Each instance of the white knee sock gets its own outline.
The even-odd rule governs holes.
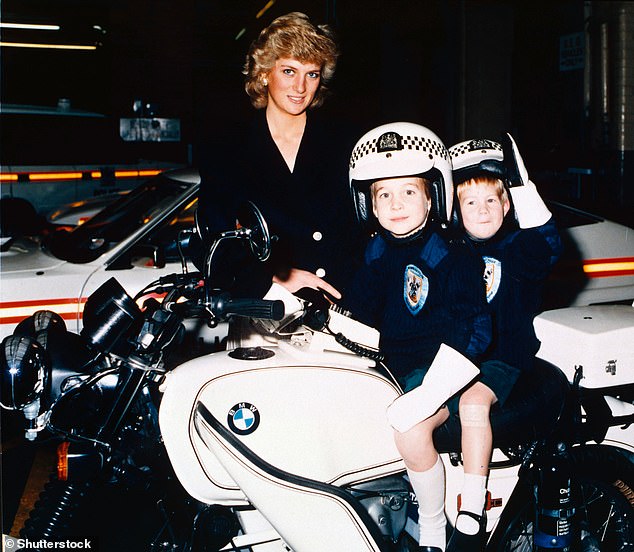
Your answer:
[[[463,486],[461,494],[461,504],[460,511],[468,511],[479,516],[482,515],[484,509],[486,496],[486,483],[487,477],[481,475],[464,473]],[[476,520],[468,516],[458,516],[456,524],[456,528],[463,533],[472,535],[478,533],[479,526]]]
[[[445,477],[444,464],[439,456],[432,468],[423,472],[416,472],[408,469],[407,472],[413,489],[417,497],[419,505],[418,509],[420,534],[419,543],[423,546],[435,546],[444,551],[446,546],[446,519],[444,510],[445,490]]]

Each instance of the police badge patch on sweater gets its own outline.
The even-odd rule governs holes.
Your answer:
[[[428,278],[424,275],[420,269],[414,265],[411,264],[406,266],[404,277],[404,297],[405,303],[412,315],[416,315],[422,308],[426,300],[428,294],[429,286]]]
[[[486,289],[486,300],[490,303],[495,296],[499,288],[502,276],[502,268],[501,263],[499,260],[492,257],[484,256],[483,260],[485,264],[484,277]]]

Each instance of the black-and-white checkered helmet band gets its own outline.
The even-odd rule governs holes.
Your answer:
[[[448,151],[438,136],[431,130],[415,123],[405,122],[395,122],[376,127],[361,137],[353,149],[349,164],[349,180],[357,214],[362,221],[371,216],[371,199],[369,195],[369,184],[382,179],[415,176],[428,178],[434,187],[442,187],[442,193],[434,195],[442,205],[434,206],[436,212],[450,215],[453,190],[451,164]]]
[[[503,161],[503,152],[501,144],[491,140],[483,139],[477,140],[470,140],[459,143],[449,148],[449,155],[450,155],[454,171],[468,167],[478,165],[482,160]]]
[[[402,136],[402,142],[403,149],[419,151],[423,153],[429,153],[435,156],[440,157],[447,161],[449,160],[449,153],[443,144],[439,142],[429,138],[417,136],[407,136]],[[357,161],[370,154],[379,152],[378,144],[380,138],[375,138],[357,145],[352,152],[349,165],[351,169],[355,169]]]

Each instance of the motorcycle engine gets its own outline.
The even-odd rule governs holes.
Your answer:
[[[368,512],[379,528],[384,537],[395,543],[404,529],[407,519],[407,508],[410,494],[408,484],[402,476],[391,476],[354,485],[347,489],[352,495],[356,497]]]

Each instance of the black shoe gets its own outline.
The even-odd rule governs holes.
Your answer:
[[[486,515],[480,516],[468,511],[460,511],[457,516],[464,515],[472,518],[477,521],[480,527],[479,532],[473,535],[463,533],[455,527],[447,546],[446,552],[480,552],[484,549],[486,534]]]
[[[418,551],[419,552],[443,552],[440,548],[432,546],[419,546]]]

